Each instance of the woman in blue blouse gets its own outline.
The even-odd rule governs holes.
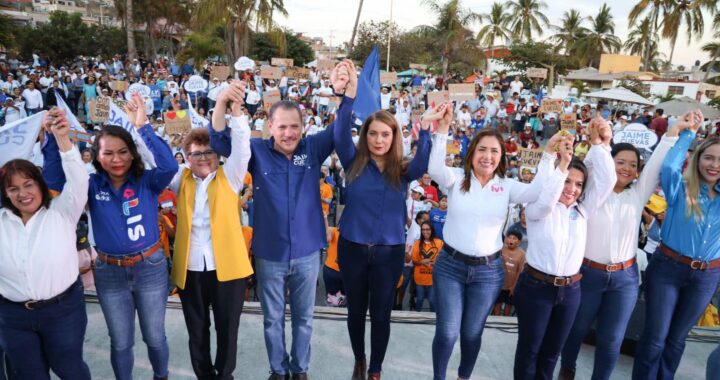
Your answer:
[[[720,190],[720,138],[710,137],[700,144],[689,160],[687,168],[683,174],[683,165],[688,150],[703,120],[702,114],[698,111],[692,111],[678,119],[679,129],[684,129],[675,145],[667,155],[661,170],[661,183],[668,206],[661,233],[662,243],[651,259],[646,271],[646,321],[636,353],[632,379],[671,379],[676,371],[685,347],[685,339],[706,308],[716,290],[720,276],[720,199],[717,195]]]
[[[406,213],[405,204],[407,187],[409,182],[420,177],[426,171],[430,152],[429,119],[439,113],[434,109],[431,116],[424,118],[415,158],[409,164],[402,159],[402,132],[394,117],[386,111],[379,111],[369,116],[362,127],[357,147],[353,144],[351,132],[351,120],[341,116],[336,120],[334,136],[336,150],[343,166],[347,170],[346,205],[339,225],[340,235],[338,250],[338,260],[341,276],[346,287],[348,314],[347,324],[351,342],[356,361],[352,380],[366,378],[373,380],[380,379],[380,374],[390,334],[390,317],[394,299],[395,286],[400,278],[405,258],[404,250]],[[350,61],[344,61],[345,70],[339,70],[338,75],[348,75],[349,79],[344,98],[340,107],[352,107],[357,89],[357,77],[354,66]],[[366,314],[369,305],[371,320],[371,359],[367,369],[364,343]]]
[[[111,343],[111,363],[116,378],[120,380],[132,379],[135,318],[137,312],[143,337],[156,380],[167,378],[169,350],[164,325],[168,286],[168,275],[165,254],[159,242],[158,213],[158,196],[168,186],[179,168],[169,146],[155,134],[147,119],[143,100],[136,94],[126,108],[130,120],[154,157],[157,167],[147,171],[131,135],[124,127],[107,126],[97,134],[93,147],[95,152],[93,164],[98,172],[90,176],[88,203],[92,219],[98,257],[96,261],[96,289],[109,332]],[[59,163],[59,156],[54,139],[49,138],[44,151],[44,175],[53,190],[64,181]]]

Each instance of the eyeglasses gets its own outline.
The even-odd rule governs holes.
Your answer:
[[[192,152],[187,155],[194,160],[207,159],[212,159],[216,157],[217,153],[213,150],[206,150],[208,151],[200,152]]]

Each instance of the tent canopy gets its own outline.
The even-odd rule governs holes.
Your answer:
[[[426,75],[418,70],[416,69],[411,69],[397,73],[397,76],[400,77],[411,77],[415,74],[419,74],[422,78],[426,77]]]
[[[620,101],[620,102],[640,104],[650,106],[654,105],[651,101],[625,88],[618,87],[606,90],[598,91],[586,94],[584,94],[585,97],[589,97]]]
[[[705,118],[714,119],[720,118],[720,111],[712,107],[688,97],[681,97],[655,105],[654,109],[663,109],[665,115],[680,116],[687,112],[698,108],[703,114]]]

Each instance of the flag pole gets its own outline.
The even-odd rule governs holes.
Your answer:
[[[392,33],[393,11],[393,6],[394,0],[390,0],[390,21],[388,29],[388,45],[387,56],[386,67],[386,71],[390,72],[390,59],[391,37]]]

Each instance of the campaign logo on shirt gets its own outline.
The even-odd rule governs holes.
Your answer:
[[[500,193],[504,191],[504,189],[501,185],[497,185],[493,184],[492,186],[491,184],[491,191],[494,193]]]
[[[296,166],[304,166],[307,158],[307,155],[305,154],[301,154],[303,155],[294,155],[293,158],[293,164]]]
[[[576,221],[579,217],[579,212],[575,209],[574,209],[570,212],[569,216],[570,220]]]
[[[95,199],[98,201],[103,201],[108,202],[111,200],[109,192],[101,191],[95,195]]]
[[[124,190],[123,196],[125,199],[129,199],[133,197],[135,194],[134,190],[132,189],[128,188]]]
[[[125,216],[129,216],[131,208],[135,207],[139,205],[139,200],[140,199],[136,198],[135,199],[128,201],[124,202],[123,205],[123,213]]]

